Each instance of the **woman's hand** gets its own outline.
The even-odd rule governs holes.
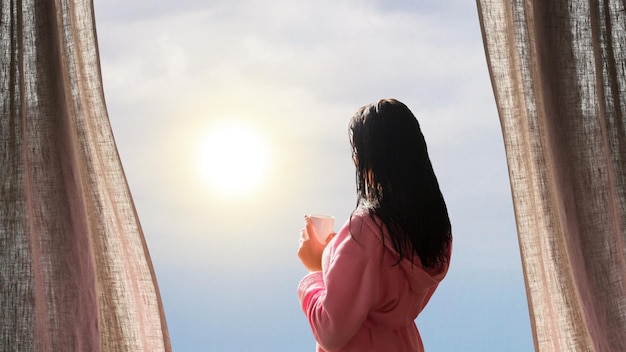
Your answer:
[[[325,243],[321,243],[318,239],[315,233],[315,229],[309,217],[305,216],[306,227],[301,230],[300,237],[300,243],[298,251],[298,256],[305,267],[309,272],[322,271],[322,253],[327,244],[331,241],[335,234],[336,233],[331,233],[328,237]]]

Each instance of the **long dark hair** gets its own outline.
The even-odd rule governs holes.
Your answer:
[[[451,227],[445,202],[428,155],[426,143],[417,120],[406,105],[394,99],[385,99],[360,108],[352,118],[349,125],[349,133],[356,170],[357,196],[357,207],[364,207],[372,217],[377,216],[386,226],[393,246],[400,256],[399,262],[404,258],[419,257],[423,267],[434,268],[447,260],[447,251],[451,238]]]

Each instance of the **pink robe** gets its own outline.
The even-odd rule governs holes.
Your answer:
[[[359,210],[352,215],[351,225],[347,222],[325,249],[322,260],[322,272],[309,273],[299,282],[298,295],[302,308],[309,322],[316,340],[318,352],[350,351],[359,352],[379,351],[384,352],[423,351],[422,341],[414,321],[427,303],[447,271],[449,261],[435,269],[424,270],[418,260],[413,264],[405,258],[396,266],[398,256],[388,238],[382,243],[379,228],[365,211]]]

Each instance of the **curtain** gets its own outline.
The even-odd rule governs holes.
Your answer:
[[[503,133],[534,341],[537,351],[626,351],[626,121],[626,13],[624,0],[477,0],[486,56]]]
[[[0,256],[0,351],[171,351],[169,337],[155,275],[116,148],[106,109],[102,87],[92,1],[87,0],[0,0]]]

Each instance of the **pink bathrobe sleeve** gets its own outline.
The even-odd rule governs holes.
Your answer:
[[[316,340],[325,351],[338,351],[352,339],[360,329],[378,296],[377,288],[379,284],[378,269],[371,266],[380,265],[380,260],[371,260],[360,251],[358,246],[345,246],[340,244],[342,251],[335,251],[336,255],[327,263],[328,269],[324,278],[322,272],[314,272],[304,277],[299,287],[300,301],[311,326]],[[339,234],[333,241],[341,241],[344,234]],[[342,270],[334,270],[333,266],[339,266]]]
[[[397,254],[391,247],[389,238],[383,245],[379,226],[366,214],[357,211],[325,248],[322,259],[322,272],[309,273],[299,282],[298,293],[300,302],[318,345],[317,352],[328,352],[388,352],[423,351],[422,341],[414,322],[447,272],[447,261],[439,268],[427,271],[422,268],[420,263],[413,263],[404,258],[399,264]]]

